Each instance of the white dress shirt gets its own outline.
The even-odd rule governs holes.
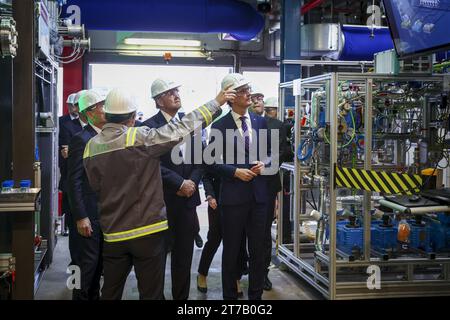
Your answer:
[[[78,118],[79,121],[83,129],[87,124],[89,124],[84,122],[80,119],[82,118]]]
[[[239,118],[242,116],[232,110],[230,111],[241,136],[243,137],[242,120]],[[249,141],[251,144],[252,140],[252,128],[251,121],[248,110],[247,110],[245,114],[244,115],[242,115],[246,117],[245,121],[247,125],[248,129]]]
[[[173,117],[167,113],[162,110],[161,111],[161,112],[166,120],[167,123],[171,122],[171,120],[178,121],[180,121],[179,115],[178,113]],[[183,157],[184,157],[185,153],[186,143],[180,143],[176,146],[174,146],[179,148],[181,152]]]

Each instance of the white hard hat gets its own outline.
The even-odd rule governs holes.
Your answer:
[[[237,73],[231,73],[224,77],[221,84],[221,89],[224,90],[229,86],[232,86],[228,89],[235,89],[241,87],[250,83],[250,81],[244,78],[241,74]]]
[[[76,93],[73,93],[69,95],[66,102],[68,104],[74,104],[75,99],[76,95]]]
[[[78,92],[77,92],[74,99],[73,104],[78,104],[80,98],[82,94],[86,92],[88,90],[82,90]]]
[[[265,108],[277,108],[278,110],[278,98],[276,97],[270,97],[265,100],[264,105]]]
[[[260,89],[259,87],[252,86],[252,90],[251,94],[252,98],[254,96],[260,95],[264,97],[264,95]]]
[[[158,78],[152,83],[151,88],[151,92],[152,98],[154,98],[163,93],[172,89],[180,87],[181,85],[171,80],[160,78]]]
[[[109,93],[110,89],[105,87],[98,87],[90,89],[93,90],[100,95],[103,99],[104,100],[105,100],[108,93]]]
[[[82,112],[90,107],[91,107],[98,103],[105,101],[105,98],[100,95],[99,93],[94,90],[88,90],[82,94],[78,101],[79,108],[79,112]]]
[[[118,88],[114,88],[116,89],[111,90],[109,94],[107,95],[105,103],[105,113],[112,114],[126,114],[134,112],[137,110],[137,103],[135,98],[125,90]]]

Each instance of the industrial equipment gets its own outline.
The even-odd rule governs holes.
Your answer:
[[[296,156],[293,164],[283,163],[282,168],[285,188],[278,214],[278,253],[280,260],[297,273],[329,299],[339,299],[450,295],[450,271],[449,240],[450,202],[445,202],[446,189],[441,189],[443,185],[449,186],[449,108],[445,98],[448,90],[444,88],[445,76],[407,73],[397,76],[372,73],[330,73],[280,84],[280,97],[283,116],[287,101],[295,101],[295,122],[292,141]],[[370,269],[375,266],[379,268],[381,281],[377,284],[372,283]],[[432,196],[441,195],[440,200]]]

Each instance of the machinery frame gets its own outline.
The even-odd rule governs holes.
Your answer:
[[[373,94],[374,82],[392,81],[443,83],[444,77],[439,75],[425,76],[414,74],[399,76],[376,74],[342,73],[330,73],[314,77],[296,80],[280,84],[279,93],[281,110],[279,116],[282,121],[290,90],[301,94],[295,95],[295,158],[294,163],[285,163],[281,165],[282,177],[290,176],[289,207],[293,225],[293,243],[284,243],[284,219],[290,219],[283,211],[285,197],[281,196],[278,208],[277,231],[277,253],[280,260],[328,299],[355,299],[450,295],[450,255],[431,256],[408,256],[385,260],[381,257],[374,256],[371,247],[371,202],[375,192],[361,191],[364,234],[364,249],[360,260],[352,260],[337,248],[337,204],[338,188],[335,183],[336,166],[338,162],[338,86],[340,81],[356,81],[364,84],[365,100],[364,107],[364,161],[362,169],[372,170],[373,111]],[[313,181],[324,181],[328,196],[325,205],[328,217],[329,239],[322,252],[315,249],[314,244],[303,241],[300,230],[301,223],[313,220],[306,212],[306,204],[302,196],[305,190],[312,189],[302,182],[305,174],[308,170],[297,157],[298,148],[302,139],[302,125],[300,119],[302,104],[310,102],[302,96],[302,89],[316,89],[327,88],[327,122],[330,128],[329,149],[329,161],[319,165],[328,167],[328,177],[314,176]],[[369,289],[367,284],[370,275],[367,271],[368,266],[378,266],[382,271],[380,289]]]

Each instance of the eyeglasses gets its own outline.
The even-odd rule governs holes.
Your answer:
[[[177,88],[175,88],[170,90],[166,92],[165,91],[162,95],[161,93],[161,97],[164,96],[168,95],[169,96],[174,96],[179,94],[179,89]]]
[[[242,96],[246,95],[251,94],[251,87],[245,87],[243,88],[242,88],[236,91],[236,94],[240,96]]]
[[[252,100],[255,101],[263,101],[264,99],[264,97],[262,96],[256,96],[252,97]]]
[[[87,109],[86,111],[93,111],[98,108],[101,109],[105,108],[104,107],[104,103],[102,101],[101,103],[97,103],[97,104]]]

